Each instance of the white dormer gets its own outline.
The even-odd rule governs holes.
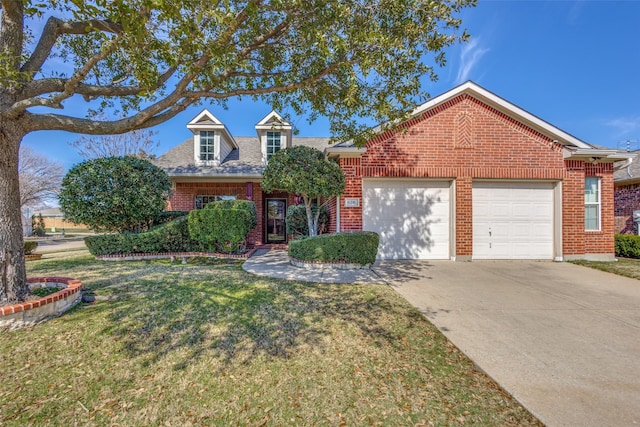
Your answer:
[[[220,165],[233,149],[238,147],[236,142],[229,132],[225,125],[206,109],[205,109],[187,124],[187,128],[194,133],[194,160],[197,165],[217,166]]]
[[[291,147],[292,145],[292,126],[288,123],[275,111],[271,111],[270,113],[257,123],[255,127],[261,144],[262,160],[263,164],[266,164],[269,158],[274,154],[281,149]]]

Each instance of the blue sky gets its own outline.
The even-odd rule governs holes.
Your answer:
[[[625,141],[631,141],[632,148],[639,148],[640,126],[640,1],[503,1],[479,0],[477,7],[462,12],[463,26],[472,35],[469,43],[452,47],[447,51],[448,65],[438,71],[439,81],[434,83],[425,78],[424,86],[431,96],[436,96],[467,80],[471,80],[557,127],[589,143],[616,148],[625,146]],[[254,135],[255,124],[271,110],[269,105],[254,102],[248,99],[241,102],[230,102],[228,111],[209,103],[187,110],[166,123],[155,128],[160,146],[156,153],[160,155],[191,136],[185,125],[205,107],[224,122],[234,136]],[[27,135],[22,143],[68,167],[82,160],[69,145],[78,135],[55,131],[42,131]],[[327,122],[321,119],[310,125],[302,117],[291,120],[303,136],[329,136]],[[74,111],[83,104],[70,105],[69,112]]]

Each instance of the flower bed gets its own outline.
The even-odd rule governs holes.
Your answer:
[[[45,297],[11,305],[0,307],[0,329],[16,329],[33,325],[51,317],[57,316],[63,313],[78,303],[81,299],[81,292],[82,285],[80,281],[75,279],[62,277],[42,277],[26,279],[32,288],[39,287],[57,287],[62,288],[58,291]]]

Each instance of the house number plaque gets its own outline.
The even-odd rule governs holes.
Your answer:
[[[360,205],[360,199],[358,198],[345,198],[344,201],[344,206],[347,207],[359,207]]]

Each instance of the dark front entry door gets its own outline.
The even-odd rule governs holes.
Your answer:
[[[266,199],[266,243],[286,243],[286,232],[285,219],[287,207],[286,199]]]

